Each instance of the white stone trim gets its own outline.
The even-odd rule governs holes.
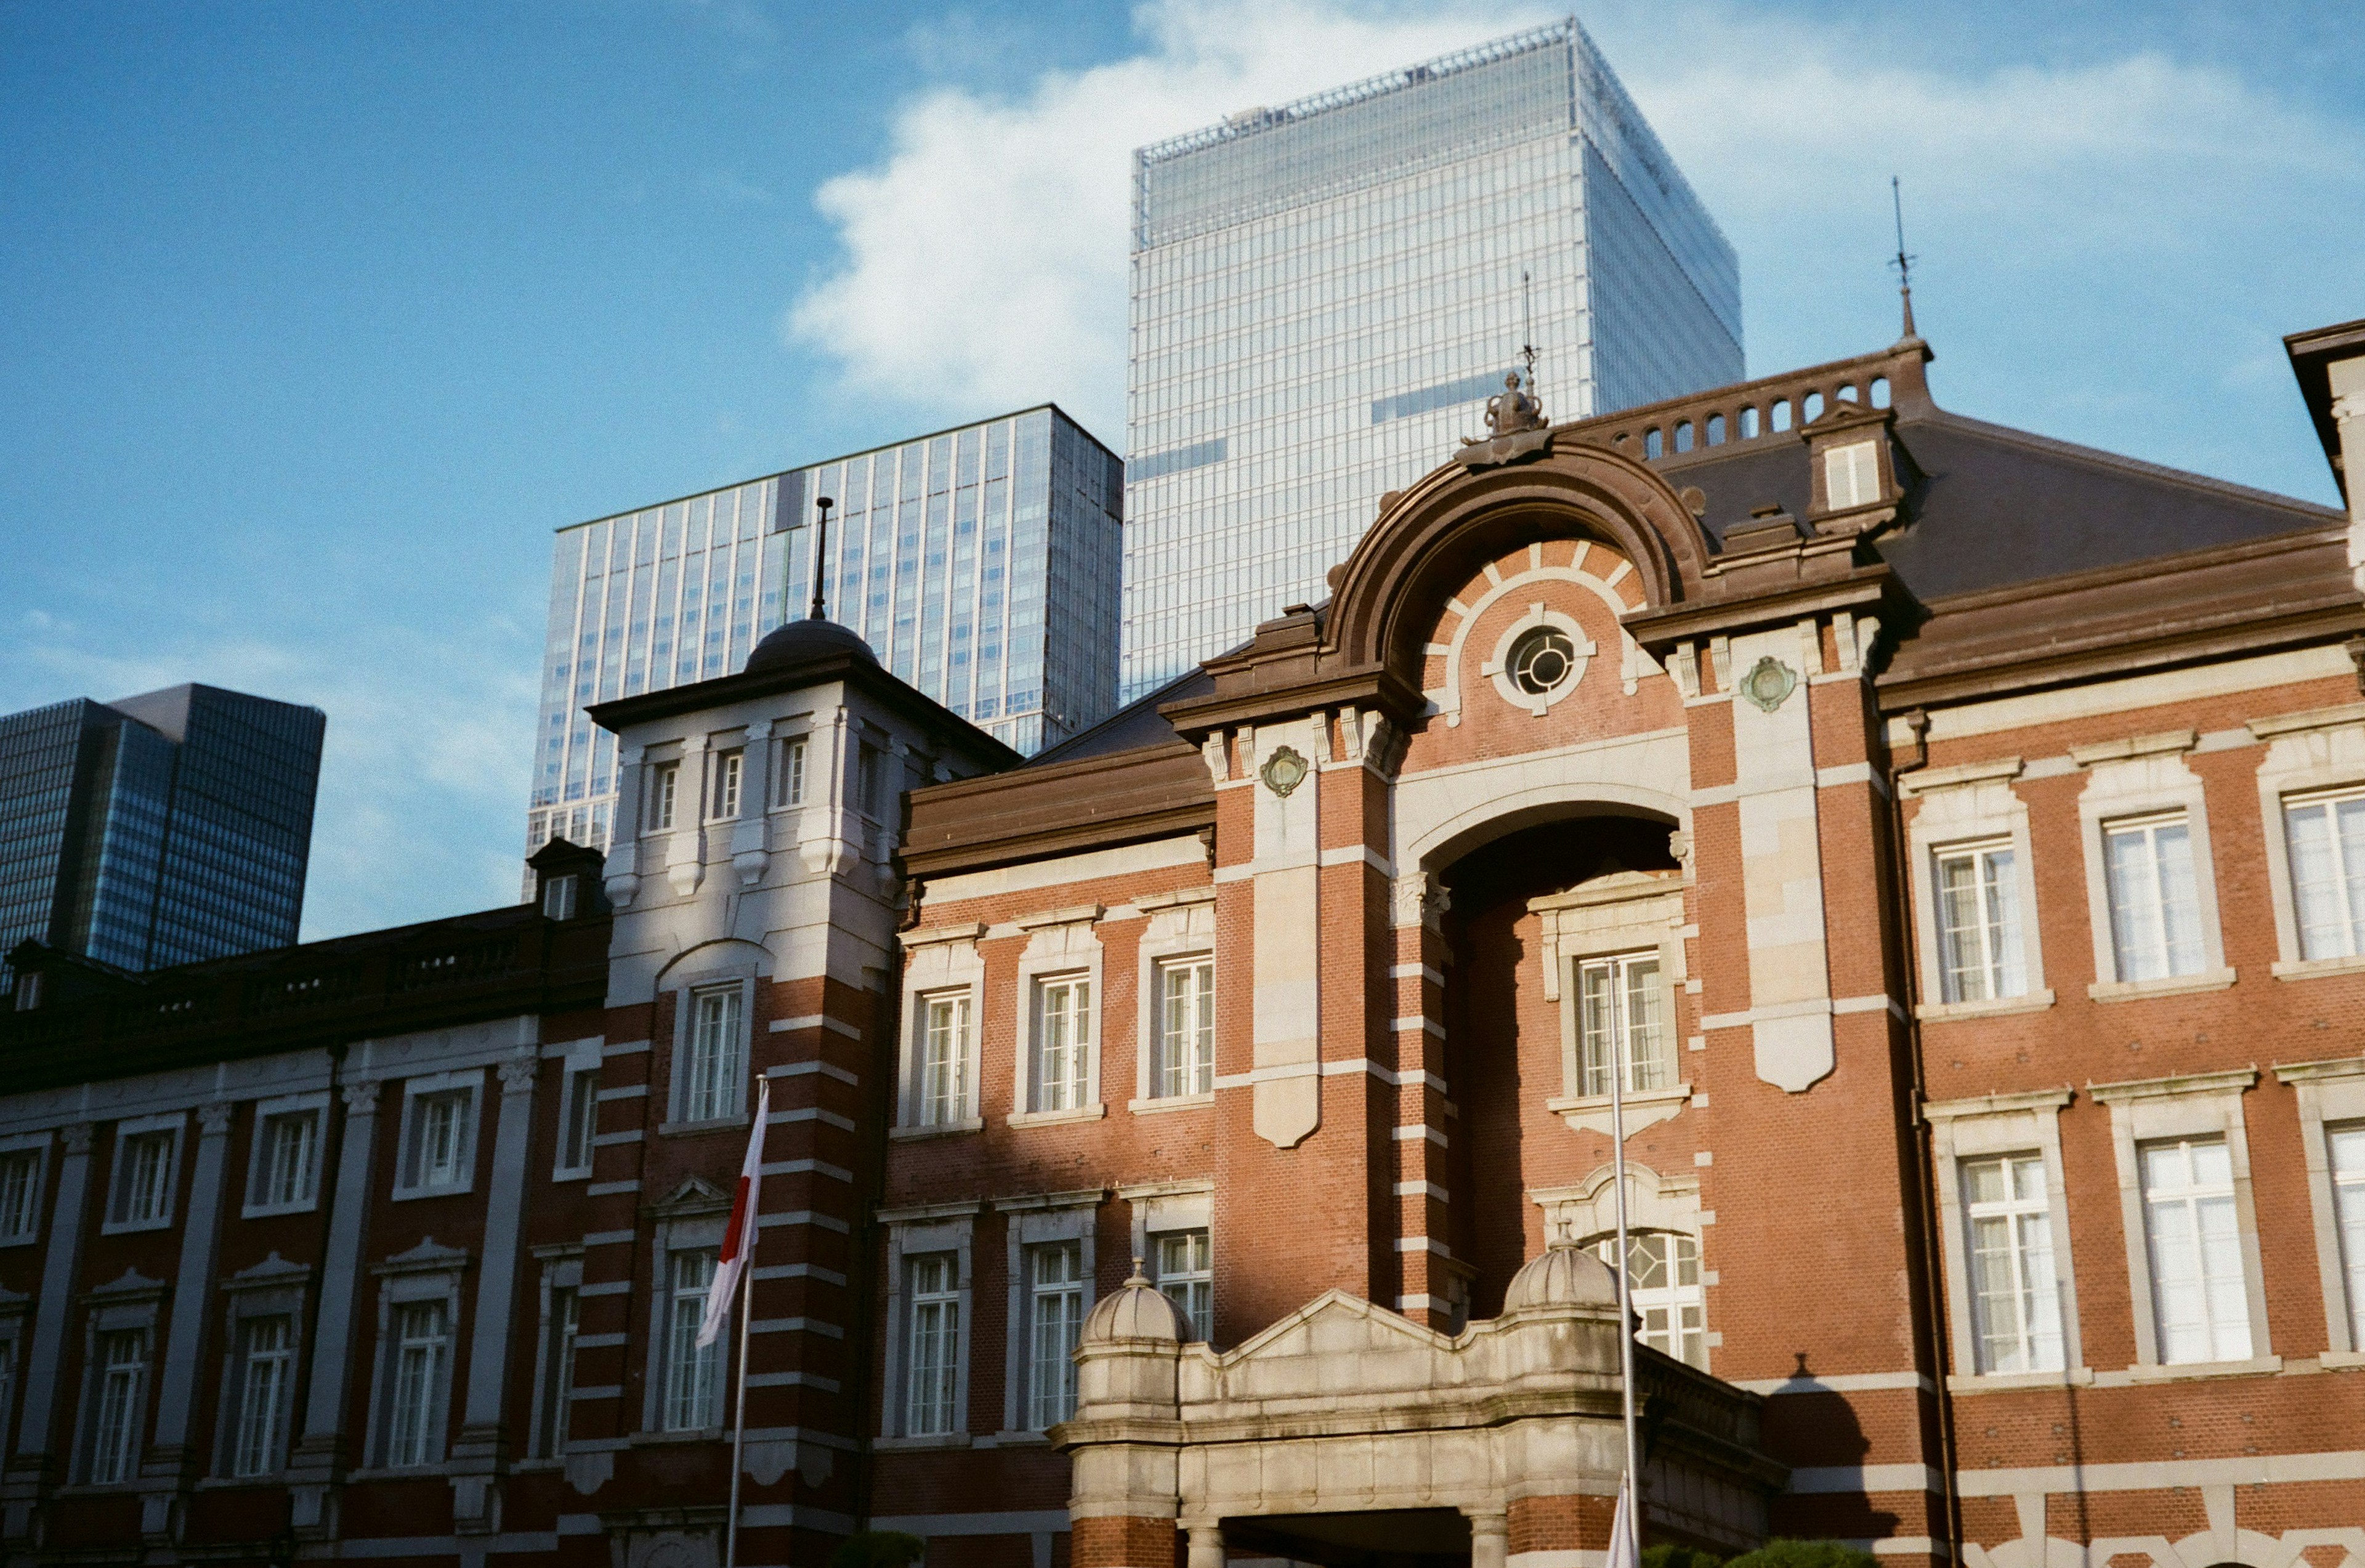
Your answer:
[[[1952,1365],[1962,1370],[1949,1383],[1990,1388],[2030,1378],[2048,1386],[2085,1370],[2058,1113],[2070,1103],[2073,1092],[2066,1088],[1928,1103],[1922,1110],[1932,1128]],[[1988,1373],[1979,1372],[1961,1170],[1966,1159],[2034,1151],[2041,1157],[2047,1184],[2048,1214],[2062,1336],[2063,1371],[2056,1372]]]
[[[881,1211],[879,1217],[886,1226],[886,1276],[880,1439],[946,1447],[968,1441],[970,1354],[974,1319],[973,1257],[975,1221],[979,1204],[973,1201],[924,1206],[929,1217],[918,1217],[922,1210],[902,1211],[915,1217],[891,1217],[897,1211]],[[954,1253],[959,1318],[957,1336],[954,1411],[950,1434],[913,1439],[905,1430],[909,1408],[906,1358],[909,1332],[908,1258],[941,1252]]]
[[[1131,1111],[1160,1110],[1211,1102],[1212,1095],[1159,1096],[1152,1094],[1152,1070],[1159,1039],[1158,980],[1162,964],[1203,956],[1214,959],[1216,947],[1216,891],[1213,886],[1182,890],[1154,907],[1144,905],[1149,921],[1137,945],[1136,1032],[1136,1081]]]
[[[2365,1120],[2365,1056],[2276,1066],[2276,1078],[2295,1089],[2314,1230],[2327,1325],[2327,1347],[2334,1355],[2352,1355],[2362,1350],[2351,1325],[2365,1309],[2365,1304],[2350,1302],[2332,1182],[2326,1125]]]
[[[52,1129],[0,1136],[0,1156],[34,1150],[36,1155],[32,1182],[28,1204],[29,1225],[25,1231],[11,1235],[0,1234],[0,1248],[39,1244],[42,1235],[42,1224],[48,1194],[49,1148],[56,1135]],[[0,1445],[6,1445],[6,1413],[0,1409]],[[6,1364],[13,1369],[14,1360]]]
[[[2079,748],[2072,755],[2091,758],[2089,780],[2079,801],[2090,923],[2098,980],[2089,992],[2095,1000],[2117,1000],[2130,993],[2119,970],[2112,926],[2104,850],[2104,828],[2109,823],[2169,812],[2181,812],[2187,824],[2194,872],[2196,913],[2202,944],[2201,970],[2197,974],[2140,983],[2140,994],[2168,993],[2222,977],[2229,984],[2233,976],[2225,960],[2204,782],[2188,767],[2180,753],[2191,745],[2192,731]]]
[[[185,1136],[187,1112],[176,1111],[118,1120],[114,1126],[109,1155],[109,1169],[98,1230],[102,1236],[167,1229],[173,1226],[179,1213],[181,1168],[186,1153]],[[164,1170],[165,1192],[160,1216],[143,1220],[116,1220],[125,1178],[124,1152],[127,1140],[143,1134],[170,1130],[174,1140]]]
[[[1150,1259],[1149,1239],[1154,1235],[1197,1229],[1209,1231],[1211,1265],[1216,1254],[1212,1215],[1214,1182],[1210,1178],[1133,1184],[1117,1188],[1115,1195],[1131,1206],[1130,1234],[1133,1256],[1146,1261]]]
[[[1018,961],[1015,989],[1016,1023],[1011,1125],[1021,1126],[1046,1120],[1073,1120],[1106,1114],[1102,1078],[1106,1014],[1103,946],[1094,928],[1104,911],[1099,904],[1089,904],[1020,922],[1030,935]],[[1034,1105],[1041,1015],[1040,991],[1046,982],[1072,978],[1085,979],[1091,986],[1085,1086],[1081,1104],[1057,1110],[1038,1109]],[[973,1020],[972,1047],[974,1051],[980,1031]]]
[[[1184,867],[1206,868],[1206,850],[1195,834],[928,879],[925,891],[930,906],[940,907],[976,899],[1138,875],[1142,873]]]
[[[894,1135],[923,1136],[981,1128],[981,1045],[985,963],[977,945],[985,929],[979,924],[940,928],[914,946],[921,933],[906,933],[902,991],[902,1039],[898,1053]],[[926,1002],[963,993],[970,1001],[966,1077],[972,1101],[969,1116],[940,1126],[920,1123],[921,1065],[926,1025]]]
[[[2280,976],[2308,962],[2303,951],[2292,872],[2284,803],[2287,798],[2365,784],[2365,702],[2252,722],[2249,730],[2268,744],[2258,771],[2258,789],[2279,960],[2275,972]]]
[[[324,1165],[329,1147],[329,1093],[324,1090],[259,1101],[252,1105],[249,1157],[241,1216],[250,1218],[310,1212],[317,1207],[323,1183]],[[300,1201],[277,1204],[257,1199],[264,1178],[267,1155],[265,1131],[274,1117],[307,1113],[315,1115],[315,1130],[309,1193]]]
[[[1683,882],[1680,877],[1627,871],[1594,879],[1568,890],[1529,900],[1528,910],[1541,915],[1543,933],[1539,953],[1545,997],[1558,1005],[1563,1077],[1560,1095],[1547,1101],[1547,1110],[1562,1116],[1572,1130],[1610,1131],[1609,1098],[1583,1093],[1577,967],[1587,958],[1653,952],[1659,958],[1662,1014],[1670,1042],[1669,1072],[1677,1070],[1672,1047],[1677,1032],[1676,995],[1679,985],[1687,979]],[[1627,1137],[1677,1114],[1690,1103],[1689,1083],[1650,1092],[1628,1091]]]
[[[1098,1208],[1107,1194],[1098,1188],[994,1201],[992,1206],[1004,1215],[1007,1294],[1003,1436],[1037,1433],[1025,1423],[1032,1380],[1031,1282],[1026,1266],[1026,1250],[1038,1245],[1072,1241],[1080,1244],[1082,1313],[1088,1316],[1096,1300],[1097,1261],[1095,1252]]]
[[[484,1070],[476,1068],[405,1079],[397,1126],[396,1158],[390,1197],[395,1201],[460,1195],[473,1193],[484,1110]],[[453,1185],[432,1187],[412,1184],[409,1174],[417,1135],[416,1103],[423,1095],[463,1090],[469,1095],[462,1132],[465,1146],[460,1160],[462,1179]]]
[[[2023,770],[2017,757],[1948,768],[1938,774],[1907,774],[1899,782],[1916,807],[1908,829],[1909,892],[1925,1004],[1916,1010],[1923,1021],[2041,1008],[2054,1000],[2046,983],[2042,936],[2027,808],[2012,786]],[[1945,1000],[1935,861],[1941,851],[1992,841],[2008,841],[2013,857],[2026,991],[2014,997],[1950,1002]]]
[[[2337,644],[2220,662],[2195,667],[2078,684],[2049,691],[1990,699],[1929,711],[1929,739],[1933,744],[2191,702],[2203,698],[2231,695],[2332,678],[2354,680],[2356,667]],[[1900,716],[1888,721],[1888,740],[1893,750],[1907,751],[1916,744],[1911,727]]]

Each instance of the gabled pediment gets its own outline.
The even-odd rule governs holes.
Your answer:
[[[649,1212],[661,1215],[698,1215],[730,1207],[733,1195],[701,1177],[693,1175],[685,1179],[664,1198],[648,1206]]]
[[[465,1267],[470,1260],[467,1250],[441,1245],[430,1235],[406,1251],[394,1255],[373,1266],[372,1271],[378,1275],[455,1271]]]

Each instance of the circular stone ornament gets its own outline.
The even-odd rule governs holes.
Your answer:
[[[1798,685],[1798,675],[1771,654],[1761,657],[1738,684],[1741,694],[1761,711],[1770,714],[1779,708]]]
[[[1309,766],[1305,757],[1292,747],[1283,745],[1270,755],[1261,771],[1262,780],[1278,797],[1286,798],[1303,782],[1309,771]]]
[[[1507,664],[1511,681],[1518,689],[1531,697],[1546,697],[1574,678],[1578,667],[1578,656],[1573,640],[1558,627],[1549,624],[1533,628],[1520,636],[1510,650]]]

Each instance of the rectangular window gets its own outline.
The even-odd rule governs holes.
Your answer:
[[[654,829],[660,831],[671,830],[676,824],[679,778],[679,763],[667,763],[657,766],[652,781],[650,819]]]
[[[1158,1288],[1172,1302],[1183,1321],[1186,1341],[1207,1341],[1212,1339],[1212,1261],[1209,1232],[1202,1228],[1160,1235],[1153,1238]]]
[[[2291,879],[2303,958],[2313,959],[2355,957],[2365,950],[2365,791],[2352,790],[2342,794],[2285,802],[2284,812]]]
[[[1160,962],[1157,969],[1156,1053],[1150,1074],[1150,1095],[1160,1098],[1212,1093],[1215,1060],[1214,960],[1210,956]]]
[[[2162,816],[2106,823],[2103,829],[2106,878],[2118,980],[2139,981],[2200,973],[2204,964],[2189,824],[2181,812]]]
[[[1876,443],[1865,441],[1828,450],[1825,454],[1828,507],[1835,511],[1870,504],[1879,497],[1878,467]]]
[[[735,750],[717,755],[709,813],[712,820],[734,820],[739,813],[744,752]]]
[[[735,1116],[740,1113],[744,1059],[742,988],[734,985],[692,992],[688,1058],[680,1068],[679,1119],[686,1122],[713,1121]]]
[[[558,921],[571,920],[576,914],[579,878],[576,875],[568,874],[547,879],[543,887],[542,911],[546,918]]]
[[[2139,1156],[2159,1357],[2163,1363],[2248,1360],[2252,1350],[2229,1150],[2223,1137],[2180,1139],[2143,1145]]]
[[[1707,1370],[1704,1300],[1697,1238],[1687,1234],[1630,1231],[1628,1253],[1629,1294],[1638,1321],[1636,1339],[1698,1369]],[[1613,1235],[1595,1243],[1595,1250],[1605,1264],[1614,1265],[1617,1238]]]
[[[232,1438],[232,1475],[242,1478],[270,1475],[280,1470],[293,1372],[294,1344],[293,1319],[284,1313],[246,1318],[241,1325],[235,1426]]]
[[[150,1226],[166,1225],[170,1220],[178,1129],[167,1127],[129,1135],[119,1139],[116,1155],[115,1189],[109,1221],[117,1226]]]
[[[1665,1024],[1659,955],[1654,952],[1584,960],[1578,965],[1582,1095],[1608,1095],[1614,1059],[1626,1064],[1626,1092],[1663,1089],[1674,1081],[1671,1042]]]
[[[579,1320],[578,1291],[571,1287],[555,1287],[551,1291],[544,1366],[544,1393],[542,1427],[542,1456],[555,1457],[564,1454],[569,1428],[575,1377],[575,1360]]]
[[[405,1173],[405,1187],[419,1192],[455,1191],[468,1188],[473,1171],[473,1090],[459,1088],[420,1093],[411,1097],[409,1158]]]
[[[2014,851],[2009,841],[1940,849],[1935,857],[1943,998],[1947,1002],[1990,1001],[2024,995],[2028,991]]]
[[[2365,1345],[2365,1122],[2327,1128],[2335,1211],[2351,1325],[2350,1346]]]
[[[250,1208],[303,1208],[314,1203],[318,1177],[320,1111],[300,1110],[264,1116],[258,1133],[261,1148],[256,1171],[256,1190],[249,1198]]]
[[[448,1358],[449,1334],[447,1305],[442,1300],[397,1304],[392,1314],[394,1338],[391,1353],[391,1401],[387,1428],[387,1465],[396,1469],[432,1464],[440,1459],[439,1406]]]
[[[1037,982],[1037,1052],[1030,1110],[1056,1111],[1078,1109],[1087,1103],[1092,1023],[1092,982],[1085,977],[1069,976]]]
[[[792,807],[803,805],[805,800],[808,740],[801,738],[786,741],[782,748],[781,777],[779,788],[780,803]]]
[[[1069,1417],[1075,1402],[1075,1369],[1072,1360],[1083,1313],[1082,1251],[1081,1242],[1070,1241],[1035,1247],[1029,1250],[1029,1373],[1028,1430],[1041,1430]]]
[[[880,796],[882,772],[879,750],[866,741],[858,745],[855,805],[857,811],[875,819],[881,817]]]
[[[45,1148],[35,1148],[14,1150],[0,1155],[0,1241],[20,1241],[35,1239],[39,1228],[40,1191]],[[5,1407],[0,1407],[0,1418],[5,1418]]]
[[[2044,1164],[2039,1155],[2023,1154],[1966,1162],[1962,1168],[1978,1372],[1988,1373],[2057,1371],[2063,1367],[2063,1338],[2051,1233],[2051,1211]]]
[[[958,1290],[956,1255],[945,1252],[909,1260],[912,1306],[906,1430],[913,1436],[946,1435],[954,1430],[960,1305]]]
[[[94,1484],[116,1484],[130,1479],[137,1466],[143,1417],[149,1334],[145,1327],[103,1333],[97,1337],[93,1412],[94,1421],[87,1480]]]
[[[598,1124],[599,1070],[595,1066],[570,1069],[566,1075],[560,1108],[557,1173],[564,1175],[588,1175],[592,1168]]]
[[[966,992],[924,999],[918,1080],[919,1123],[929,1127],[961,1124],[970,1118],[969,1051],[970,998]]]
[[[671,1253],[663,1408],[665,1430],[675,1431],[700,1430],[721,1425],[716,1405],[724,1338],[701,1349],[697,1343],[718,1255],[711,1249]]]

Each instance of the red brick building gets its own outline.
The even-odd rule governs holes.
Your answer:
[[[1151,1568],[1258,1558],[1585,1568],[1598,1562],[1620,1455],[1608,1087],[1622,1063],[1651,1533],[1726,1550],[1787,1533],[1989,1568],[2365,1565],[2365,610],[2354,517],[1967,420],[1934,406],[1912,338],[1877,354],[1470,446],[1384,507],[1320,607],[1289,607],[1248,645],[1025,765],[880,668],[849,633],[800,622],[723,680],[602,704],[633,811],[603,869],[560,846],[544,857],[542,905],[131,980],[20,949],[35,1003],[0,1035],[0,1306],[10,1557],[84,1563],[316,1557],[645,1565],[719,1559],[732,1349],[690,1343],[761,1072],[772,1088],[751,1332],[741,1562],[809,1563],[862,1524],[924,1534],[935,1562]],[[2332,459],[2365,431],[2365,327],[2292,339],[2292,359]]]

